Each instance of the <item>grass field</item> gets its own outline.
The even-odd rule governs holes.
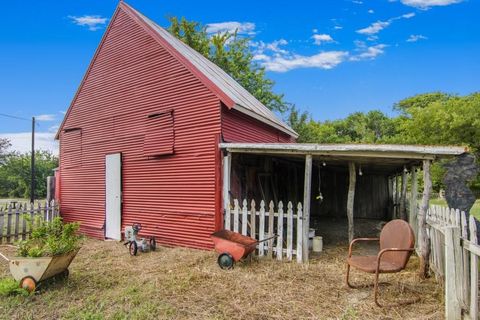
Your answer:
[[[217,255],[211,251],[161,247],[155,252],[141,254],[136,257],[131,257],[121,243],[88,239],[71,266],[69,280],[48,281],[31,297],[9,297],[0,299],[0,319],[7,319],[328,319],[443,319],[443,289],[432,279],[422,280],[417,277],[418,258],[412,257],[406,271],[396,275],[382,275],[380,280],[389,281],[390,285],[381,287],[381,297],[389,302],[420,295],[421,301],[413,305],[393,308],[379,308],[373,303],[372,288],[350,289],[344,285],[346,246],[329,248],[307,266],[293,263],[264,260],[238,264],[233,270],[223,271],[216,264]],[[371,283],[373,275],[353,272],[355,283]],[[0,277],[8,277],[7,263],[0,263]]]

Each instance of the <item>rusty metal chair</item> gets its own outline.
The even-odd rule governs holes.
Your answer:
[[[397,219],[389,222],[383,227],[379,238],[359,238],[355,239],[350,243],[347,261],[346,283],[351,288],[357,288],[349,282],[350,267],[369,273],[375,273],[374,290],[374,298],[375,302],[378,306],[382,307],[378,300],[379,273],[394,273],[402,271],[405,268],[414,249],[415,240],[413,231],[409,224],[403,220]],[[379,241],[380,246],[380,250],[377,255],[358,256],[352,256],[352,249],[354,244],[361,241]],[[399,304],[407,304],[415,302],[416,300],[400,302]]]

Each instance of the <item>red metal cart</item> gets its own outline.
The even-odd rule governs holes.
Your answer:
[[[229,269],[233,268],[234,263],[246,257],[256,249],[257,244],[270,240],[277,237],[276,235],[259,241],[243,235],[239,233],[227,230],[221,230],[212,234],[211,237],[214,243],[216,251],[220,254],[217,261],[219,265],[222,269]]]

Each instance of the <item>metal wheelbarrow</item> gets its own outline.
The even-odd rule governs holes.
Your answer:
[[[247,236],[245,236],[239,233],[227,230],[220,230],[210,235],[214,243],[215,249],[219,254],[217,262],[221,269],[233,269],[234,263],[246,257],[255,250],[257,245],[260,243],[276,238],[277,235],[258,241]]]
[[[0,256],[6,260],[9,264],[10,271],[14,279],[20,282],[20,286],[30,292],[34,292],[39,282],[40,282],[58,275],[65,277],[68,277],[69,273],[68,267],[78,252],[78,249],[67,253],[50,257],[37,257],[33,258],[29,257],[16,257],[11,259],[0,253]]]

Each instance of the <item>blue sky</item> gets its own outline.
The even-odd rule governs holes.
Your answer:
[[[129,0],[129,4],[161,25],[167,26],[167,16],[181,16],[207,24],[209,32],[238,28],[240,33],[251,38],[257,62],[267,67],[269,77],[276,81],[275,91],[285,94],[286,100],[309,112],[318,120],[342,118],[352,112],[379,109],[392,115],[393,102],[414,94],[439,90],[451,93],[466,94],[480,90],[480,0],[337,0],[284,2],[274,1],[185,1]],[[116,6],[118,1],[11,1],[3,4],[3,16],[0,22],[0,113],[26,118],[39,115],[37,146],[55,151],[56,145],[52,144],[53,134],[70,103]],[[0,116],[0,137],[10,137],[16,150],[26,150],[29,144],[30,122]]]

